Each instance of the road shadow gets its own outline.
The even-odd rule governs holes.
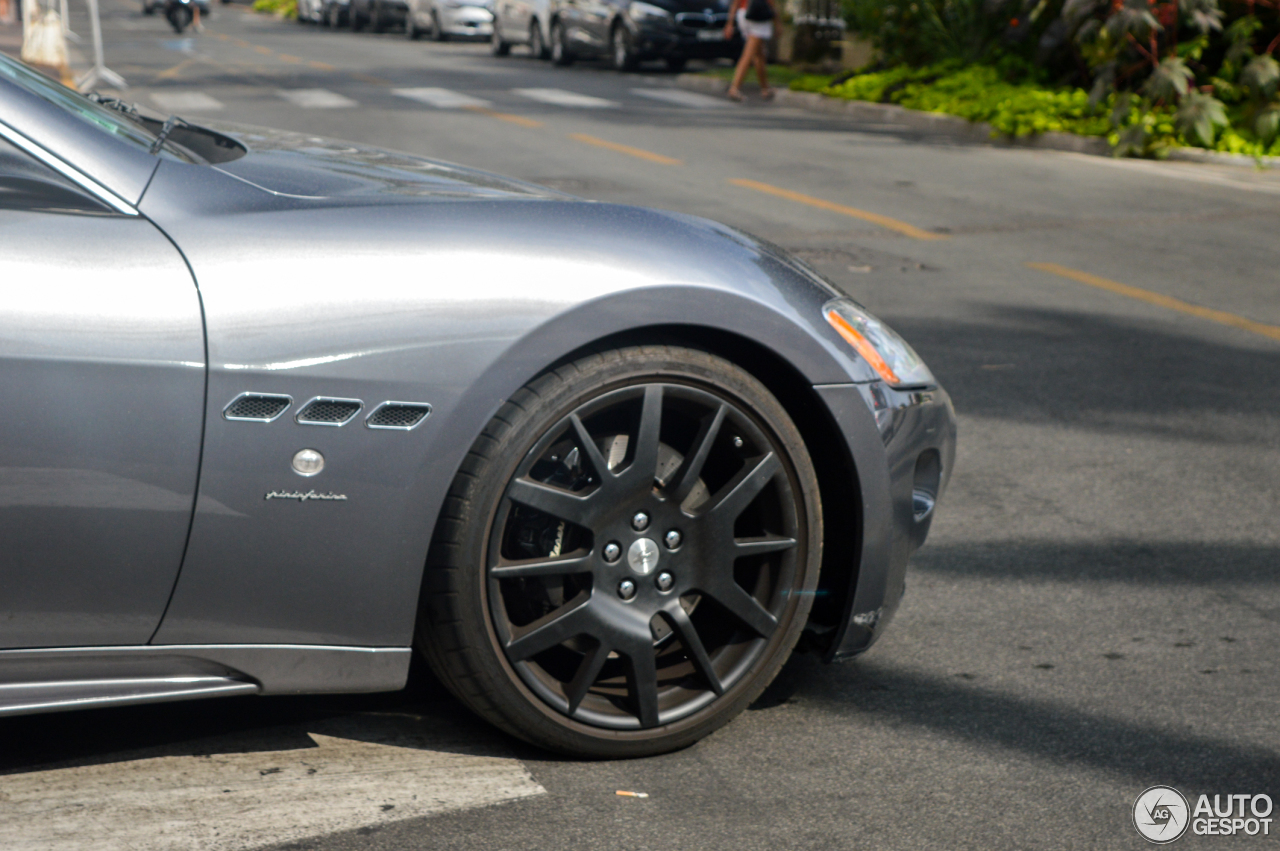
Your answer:
[[[1225,343],[1196,333],[1216,326],[1190,319],[1185,332],[1166,322],[1133,320],[1079,311],[990,306],[982,320],[952,320],[889,314],[884,317],[920,352],[951,395],[958,412],[1010,420],[1208,442],[1277,444],[1280,438],[1280,346],[1273,350]]]
[[[1025,540],[1001,542],[933,542],[912,556],[911,570],[956,577],[1031,581],[1044,580],[1079,583],[1115,582],[1162,587],[1173,585],[1218,586],[1223,584],[1260,586],[1280,584],[1280,547],[1257,544],[1147,541],[1135,539],[1119,539],[1086,543],[1040,540]]]
[[[426,669],[416,664],[409,685],[401,692],[367,695],[239,697],[13,717],[0,720],[0,776],[61,768],[108,764],[165,756],[192,756],[298,750],[318,747],[308,733],[364,742],[472,756],[511,756],[514,740],[472,715]]]
[[[930,730],[987,749],[994,747],[1069,767],[1101,770],[1145,784],[1165,783],[1184,790],[1272,789],[1280,787],[1280,751],[1215,739],[1189,730],[1184,732],[1080,710],[1048,701],[1012,695],[957,679],[892,669],[860,661],[827,668],[811,657],[797,657],[784,671],[783,682],[770,688],[790,690],[791,698],[843,716],[853,714],[872,715]]]

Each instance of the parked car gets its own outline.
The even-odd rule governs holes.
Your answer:
[[[382,32],[388,29],[405,23],[408,7],[407,0],[349,0],[348,18],[352,31],[360,31],[367,26],[375,32]]]
[[[442,41],[452,38],[480,38],[487,39],[492,35],[494,17],[491,0],[407,0],[408,6],[405,21],[406,35],[413,40],[424,34],[428,33],[437,40]]]
[[[500,728],[546,748],[595,758],[654,754],[687,745],[726,723],[759,696],[805,634],[804,648],[830,661],[864,652],[883,633],[902,597],[908,557],[924,542],[954,461],[955,419],[948,396],[903,338],[796,259],[743,232],[693,216],[592,202],[468,168],[301,134],[164,120],[110,98],[86,98],[0,55],[0,369],[9,416],[0,421],[0,588],[0,716],[203,697],[396,690],[405,684],[415,646],[459,699]]]
[[[324,0],[297,0],[297,21],[301,24],[313,23],[316,24],[324,23]]]
[[[349,25],[349,16],[350,0],[322,0],[322,10],[323,22],[328,26],[335,29]]]
[[[743,42],[737,32],[729,39],[724,38],[724,28],[728,18],[729,0],[556,0],[549,40],[552,61],[563,66],[583,57],[605,57],[620,71],[634,70],[642,61],[661,59],[673,70],[680,70],[690,58],[737,57],[741,51]]]
[[[493,36],[491,42],[494,55],[507,55],[512,45],[527,45],[535,58],[549,59],[552,54],[549,47],[553,0],[496,0],[494,11]]]

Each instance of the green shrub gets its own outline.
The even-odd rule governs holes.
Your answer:
[[[291,19],[297,19],[297,0],[255,0],[252,7],[254,11],[269,13]]]

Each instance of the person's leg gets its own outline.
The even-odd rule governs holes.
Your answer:
[[[196,32],[201,32],[203,29],[201,22],[201,15],[198,3],[192,3],[193,15],[193,27]]]
[[[772,97],[772,91],[769,86],[767,76],[766,45],[763,40],[759,40],[759,48],[756,52],[755,57],[755,64],[761,91],[765,97]]]
[[[748,37],[737,65],[732,82],[728,90],[728,96],[736,100],[741,99],[740,87],[753,60],[759,40],[754,37]]]

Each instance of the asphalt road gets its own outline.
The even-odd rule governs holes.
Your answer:
[[[1134,797],[1153,784],[1170,784],[1188,796],[1265,793],[1280,801],[1280,380],[1279,177],[1245,168],[1125,162],[1053,152],[974,146],[752,102],[740,106],[684,92],[664,70],[622,76],[590,62],[560,70],[521,54],[492,59],[486,45],[409,43],[403,36],[330,32],[220,6],[203,34],[181,39],[128,3],[104,0],[108,64],[131,81],[128,97],[164,111],[335,136],[492,169],[595,199],[676,209],[736,224],[791,249],[900,330],[926,358],[953,397],[961,421],[958,463],[927,546],[914,557],[905,602],[884,640],[860,660],[830,667],[798,655],[757,705],[725,729],[683,753],[613,764],[558,761],[478,723],[424,675],[405,694],[348,698],[246,699],[0,721],[0,801],[28,794],[28,816],[63,819],[63,840],[32,829],[10,848],[77,847],[191,847],[337,849],[994,849],[1146,847],[1130,822]],[[265,767],[316,748],[317,734],[415,749],[432,759],[395,765],[405,789],[464,782],[468,771],[494,770],[475,795],[416,810],[380,787],[317,789],[307,806],[274,807],[249,784],[237,808],[191,803],[158,846],[144,804],[104,806],[85,816],[64,800],[85,776],[106,788],[136,783],[141,759],[156,802],[187,781],[186,760],[267,753]],[[1179,847],[1274,847],[1279,818],[1268,838],[1184,836]],[[325,810],[348,806],[350,818],[325,821]]]

